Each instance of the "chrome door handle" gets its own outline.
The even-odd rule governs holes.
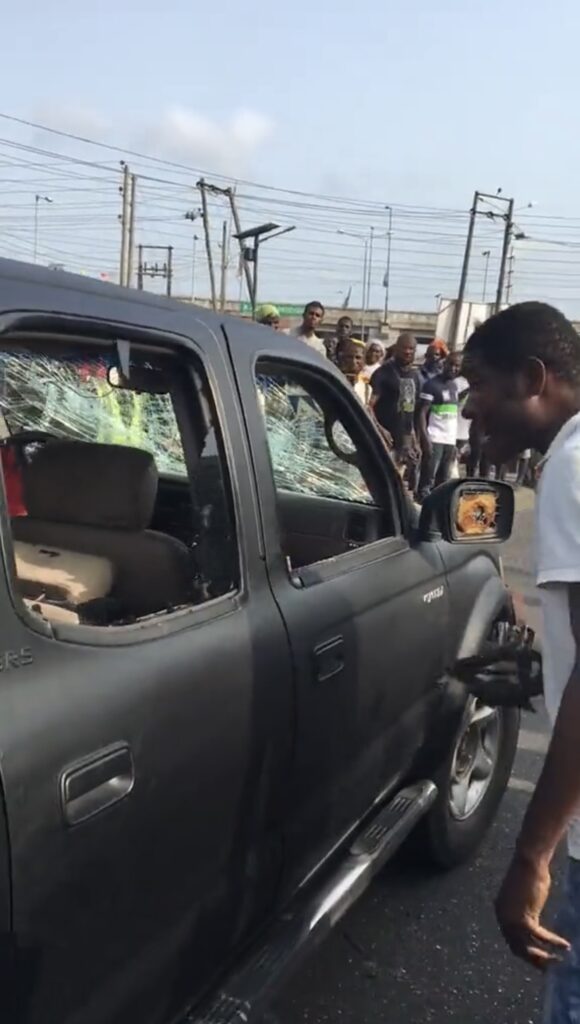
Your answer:
[[[338,636],[321,643],[313,650],[316,680],[322,683],[343,671],[345,662],[344,645],[344,640],[343,636]]]
[[[63,815],[66,823],[71,826],[79,824],[117,803],[128,795],[134,786],[135,776],[132,754],[128,744],[119,743],[98,752],[69,767],[62,772],[60,782],[60,792]]]

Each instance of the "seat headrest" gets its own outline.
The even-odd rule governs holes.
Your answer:
[[[29,517],[54,522],[135,531],[147,529],[151,521],[157,494],[158,474],[152,454],[136,448],[62,440],[49,442],[36,453],[24,472],[24,491]]]

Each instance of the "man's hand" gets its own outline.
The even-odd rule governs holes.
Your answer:
[[[559,960],[564,952],[571,948],[567,940],[543,927],[540,920],[551,888],[551,878],[548,862],[535,861],[516,852],[496,900],[496,915],[502,933],[512,952],[537,969],[544,970],[553,962]]]
[[[388,450],[392,451],[394,447],[394,443],[393,438],[390,432],[385,428],[375,419],[375,423],[380,434]]]

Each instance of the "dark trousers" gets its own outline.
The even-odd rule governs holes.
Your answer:
[[[469,456],[466,465],[466,473],[468,477],[480,477],[485,479],[489,478],[492,467],[488,459],[483,450],[483,439],[474,428],[473,424],[471,425],[469,442],[470,448]]]
[[[430,457],[424,460],[424,464],[422,468],[422,478],[420,486],[420,499],[425,498],[433,488],[450,479],[451,472],[456,455],[456,445],[452,444],[433,443]]]

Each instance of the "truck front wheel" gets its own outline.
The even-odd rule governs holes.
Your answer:
[[[449,755],[434,780],[439,790],[439,796],[425,820],[422,837],[430,860],[440,868],[451,868],[468,859],[481,843],[496,814],[510,777],[517,747],[520,719],[519,708],[490,708],[475,698],[470,698],[467,703],[461,724]]]

